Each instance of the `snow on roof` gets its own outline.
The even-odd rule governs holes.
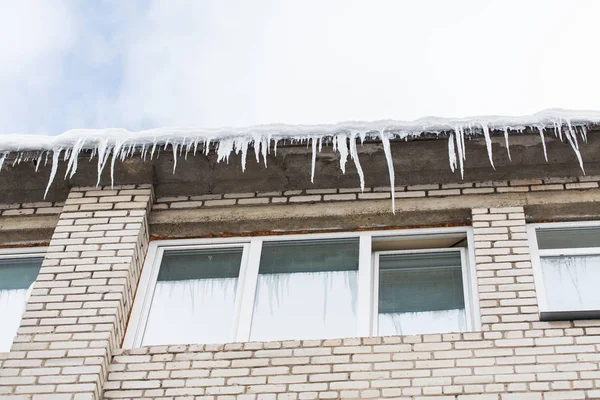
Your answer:
[[[56,136],[28,135],[0,135],[0,172],[7,155],[16,152],[14,164],[29,160],[37,161],[36,172],[41,163],[47,163],[51,156],[52,166],[46,193],[54,180],[61,157],[67,164],[65,179],[76,174],[79,154],[84,150],[91,151],[91,157],[96,158],[98,166],[98,185],[103,169],[110,163],[112,183],[115,161],[137,156],[152,159],[156,151],[171,149],[174,155],[174,173],[179,155],[200,151],[207,154],[213,146],[220,161],[227,161],[232,153],[241,153],[241,169],[245,169],[248,148],[253,146],[257,163],[261,153],[266,168],[268,153],[277,151],[278,142],[302,142],[312,145],[312,161],[311,180],[314,180],[316,154],[320,151],[324,142],[331,143],[334,150],[340,153],[340,169],[344,172],[348,156],[352,159],[358,172],[361,188],[364,188],[364,175],[358,159],[357,140],[362,144],[367,139],[381,140],[387,160],[393,204],[394,200],[394,173],[390,145],[390,139],[408,139],[420,136],[424,133],[447,136],[450,170],[460,169],[462,175],[464,170],[465,154],[464,147],[465,137],[484,136],[490,162],[493,167],[490,131],[503,131],[509,158],[509,135],[521,132],[526,129],[534,129],[539,132],[547,161],[544,139],[544,134],[550,131],[561,140],[569,143],[573,149],[583,171],[583,164],[579,150],[579,140],[586,141],[588,128],[593,125],[600,125],[600,111],[581,111],[557,109],[550,109],[527,116],[485,116],[462,118],[427,117],[412,121],[387,120],[370,122],[351,121],[336,124],[314,125],[296,125],[274,124],[240,128],[199,129],[193,128],[165,128],[134,132],[123,129],[73,129]]]

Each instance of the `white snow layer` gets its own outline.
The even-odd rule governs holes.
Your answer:
[[[68,163],[65,178],[74,176],[77,169],[78,156],[83,150],[91,151],[91,159],[96,158],[99,182],[102,171],[110,164],[112,183],[115,161],[137,156],[152,159],[158,151],[172,149],[174,156],[174,173],[177,165],[177,157],[200,151],[206,154],[213,149],[217,153],[218,161],[227,161],[232,153],[241,154],[241,169],[245,170],[248,147],[254,148],[256,161],[260,162],[261,155],[266,168],[268,154],[272,151],[276,154],[278,142],[304,143],[311,145],[313,153],[311,175],[313,182],[317,151],[321,151],[323,144],[331,143],[334,151],[340,153],[340,168],[345,174],[345,166],[349,155],[357,168],[361,189],[364,188],[364,175],[358,158],[357,140],[373,139],[382,141],[389,171],[392,200],[394,196],[394,173],[389,141],[393,139],[406,139],[420,136],[424,133],[447,136],[450,168],[453,172],[457,169],[464,175],[465,149],[465,137],[484,136],[490,162],[493,167],[490,131],[500,131],[504,133],[509,158],[509,134],[520,133],[527,128],[538,130],[542,140],[546,161],[547,157],[543,135],[549,131],[557,137],[571,145],[583,171],[583,164],[579,150],[579,140],[587,141],[587,127],[600,124],[600,111],[580,111],[552,109],[527,116],[486,116],[466,118],[450,118],[428,117],[409,122],[390,120],[370,122],[350,122],[322,125],[293,125],[275,124],[241,128],[198,129],[184,128],[167,128],[133,132],[123,129],[71,130],[57,136],[25,135],[0,135],[0,171],[7,156],[11,153],[16,153],[14,164],[34,159],[38,165],[51,161],[52,165],[46,195],[54,179],[61,159]]]

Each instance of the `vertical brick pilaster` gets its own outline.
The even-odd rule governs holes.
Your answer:
[[[149,239],[147,218],[153,194],[150,184],[110,188],[75,188],[71,190],[53,235],[11,351],[3,362],[0,380],[0,394],[9,398],[30,399],[100,399],[113,347],[119,347],[124,335],[126,323]]]
[[[503,208],[473,209],[472,212],[478,285],[483,331],[509,331],[530,329],[531,322],[539,321],[538,307],[526,230],[524,211],[522,207],[507,207]],[[514,333],[511,337],[518,338],[520,334]]]

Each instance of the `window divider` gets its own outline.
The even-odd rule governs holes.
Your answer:
[[[359,337],[366,337],[373,335],[372,316],[373,299],[372,289],[374,286],[372,262],[372,236],[369,234],[361,234],[359,238],[359,259],[358,282],[357,309],[357,333]]]
[[[531,258],[532,268],[534,278],[534,282],[538,303],[538,307],[540,314],[548,311],[548,304],[545,292],[545,288],[541,266],[540,256],[535,225],[528,225],[527,228],[528,239]]]
[[[466,258],[465,264],[468,286],[465,286],[465,290],[469,295],[470,318],[467,321],[467,326],[470,331],[480,331],[482,328],[478,286],[477,277],[477,270],[475,252],[475,243],[473,229],[471,226],[467,231],[467,249],[464,254]]]
[[[247,262],[242,265],[242,270],[240,274],[239,282],[241,289],[239,299],[239,309],[237,317],[237,328],[235,332],[235,336],[234,340],[240,342],[246,342],[250,340],[252,317],[255,302],[256,290],[258,278],[259,267],[262,250],[262,239],[255,238],[250,241]]]

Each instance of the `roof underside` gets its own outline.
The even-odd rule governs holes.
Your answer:
[[[218,145],[214,142],[208,154],[190,152],[187,156],[180,146],[177,153],[169,144],[165,151],[161,146],[152,158],[148,154],[145,160],[139,154],[115,161],[113,175],[110,167],[112,155],[100,174],[100,185],[110,185],[113,179],[115,185],[138,183],[153,183],[157,196],[195,195],[211,193],[270,191],[316,188],[356,188],[361,185],[357,165],[361,167],[366,187],[390,186],[390,159],[396,185],[556,177],[584,175],[577,156],[580,155],[587,175],[600,175],[600,129],[593,127],[587,133],[586,144],[579,138],[577,154],[569,141],[547,133],[542,146],[539,133],[531,129],[510,136],[510,160],[503,132],[492,132],[488,142],[482,135],[466,136],[461,158],[464,163],[464,179],[457,162],[453,171],[448,164],[452,161],[448,135],[421,135],[418,140],[390,140],[388,153],[382,140],[367,141],[363,144],[355,137],[357,164],[350,155],[333,148],[332,140],[322,142],[322,150],[313,152],[312,141],[283,146],[279,144],[276,156],[272,145],[264,160],[259,151],[258,163],[250,143],[245,171],[242,171],[242,153],[234,153],[219,163]],[[27,162],[24,154],[12,153],[7,157],[0,175],[0,203],[41,202],[53,170],[52,153],[48,151],[49,161],[46,165],[32,157]],[[90,160],[94,150],[81,150],[77,155],[77,173],[65,177],[71,158],[63,159],[65,152],[55,165],[55,178],[46,195],[46,201],[63,201],[71,186],[95,186],[98,181],[98,153]],[[491,151],[492,167],[488,153],[488,144]],[[345,173],[340,169],[341,164],[345,166]]]

